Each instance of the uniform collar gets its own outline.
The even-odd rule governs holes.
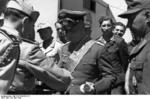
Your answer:
[[[86,36],[76,45],[74,45],[74,44],[70,42],[69,45],[69,50],[70,52],[74,51],[78,51],[87,41],[91,40],[91,37],[88,35]]]
[[[104,44],[106,44],[106,42],[104,38],[103,37],[102,35],[98,40],[99,41]]]
[[[142,48],[146,45],[149,40],[150,42],[150,31],[141,42],[133,48],[130,54],[130,56],[139,52],[139,50],[140,52]]]
[[[21,38],[22,41],[27,42],[33,44],[39,45],[39,43],[35,41],[29,40],[30,39]]]
[[[20,39],[20,37],[19,32],[15,29],[11,28],[7,26],[2,26],[1,29],[6,31],[9,35],[13,35],[19,39]]]

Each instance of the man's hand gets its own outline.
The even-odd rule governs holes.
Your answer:
[[[80,91],[83,93],[89,93],[89,94],[94,92],[95,88],[94,90],[94,83],[88,82],[85,83],[80,86]]]
[[[66,77],[70,77],[70,79],[74,79],[73,78],[70,71],[69,71],[65,69],[63,69],[64,74]]]

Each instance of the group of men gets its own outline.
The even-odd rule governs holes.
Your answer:
[[[100,28],[103,33],[101,37],[96,40],[92,40],[90,36],[91,31],[91,27],[87,26],[88,22],[85,22],[85,20],[87,13],[86,11],[73,11],[64,9],[59,12],[58,17],[58,22],[56,22],[57,29],[64,33],[65,37],[62,42],[65,41],[65,43],[58,52],[59,58],[56,63],[53,58],[48,56],[46,49],[53,40],[53,38],[50,38],[44,35],[45,32],[52,33],[51,28],[45,27],[39,30],[40,36],[45,40],[42,45],[43,46],[42,50],[39,45],[35,40],[35,36],[34,25],[39,15],[39,12],[34,10],[32,5],[24,0],[10,0],[7,5],[4,14],[3,24],[0,28],[0,94],[36,94],[36,82],[40,81],[45,84],[48,88],[64,94],[132,94],[150,94],[149,75],[149,43],[150,21],[150,0],[126,0],[128,7],[128,11],[118,16],[123,18],[127,18],[128,22],[127,26],[131,29],[134,39],[135,46],[128,56],[128,47],[123,38],[122,37],[126,30],[126,26],[120,22],[114,23],[111,18],[103,17],[99,20]],[[49,42],[48,45],[44,42]]]

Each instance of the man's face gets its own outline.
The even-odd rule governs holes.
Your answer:
[[[67,40],[65,31],[60,23],[56,23],[55,26],[57,31],[57,35],[60,40],[64,43],[68,41]]]
[[[101,25],[101,29],[104,33],[108,31],[112,28],[112,24],[111,24],[110,20],[104,20]]]
[[[52,39],[52,30],[49,28],[45,28],[40,30],[39,31],[39,32],[41,39],[45,41],[46,40]]]
[[[12,18],[14,19],[13,26],[14,24],[16,31],[17,29],[19,33],[22,33],[23,26],[24,24],[23,25],[24,21],[23,23],[24,19],[25,18],[20,19],[22,18],[15,19],[15,17]]]
[[[128,22],[127,27],[129,27],[134,37],[134,39],[139,41],[140,39],[144,37],[146,32],[148,31],[146,31],[147,29],[147,22],[146,18],[147,20],[146,15],[144,10],[142,11],[141,11],[135,14],[130,15],[129,19],[128,17]]]
[[[123,26],[117,25],[116,25],[113,31],[114,35],[117,35],[121,37],[124,35],[125,29]]]
[[[82,22],[77,24],[73,27],[71,27],[73,28],[68,31],[66,31],[66,33],[67,39],[73,43],[77,43],[86,35],[85,32],[82,31],[82,29],[83,27],[84,29],[83,24]]]

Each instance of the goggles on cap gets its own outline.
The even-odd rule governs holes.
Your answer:
[[[62,28],[66,31],[70,31],[74,26],[78,24],[79,20],[74,20],[70,18],[66,18],[62,19],[58,21],[62,26]]]

